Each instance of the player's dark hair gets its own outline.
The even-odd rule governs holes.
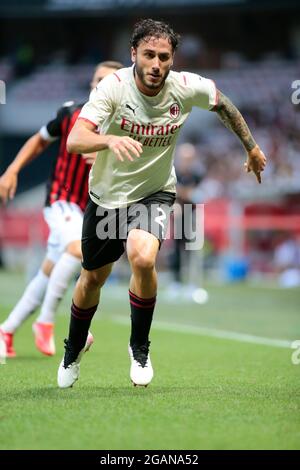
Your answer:
[[[105,67],[114,69],[118,70],[124,67],[125,66],[121,63],[116,61],[105,61],[98,63],[95,68],[96,71],[99,67]]]
[[[173,51],[174,53],[178,45],[180,36],[176,33],[173,30],[168,24],[161,21],[157,21],[150,19],[144,19],[137,22],[134,27],[133,33],[131,39],[130,44],[133,48],[137,48],[141,41],[151,37],[161,38],[162,37],[168,38],[172,46]]]

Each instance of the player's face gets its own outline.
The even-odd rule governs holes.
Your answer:
[[[92,90],[93,89],[94,89],[100,81],[108,75],[116,71],[116,69],[108,67],[103,66],[99,66],[95,71],[93,78],[90,84]]]
[[[135,64],[136,75],[135,76],[136,83],[140,91],[145,94],[151,96],[157,95],[163,87],[173,62],[173,54],[172,46],[168,39],[163,37],[158,38],[152,37],[149,39],[141,41],[137,48],[131,48],[131,56],[132,60]]]

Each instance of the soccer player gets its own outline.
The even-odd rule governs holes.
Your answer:
[[[58,370],[58,385],[62,388],[71,387],[79,377],[81,355],[92,345],[88,332],[92,318],[99,304],[100,291],[111,271],[113,264],[123,253],[125,238],[128,258],[132,272],[129,293],[131,312],[131,333],[129,345],[129,353],[131,361],[130,378],[135,385],[146,386],[152,381],[153,373],[149,352],[149,335],[157,293],[156,257],[165,233],[170,210],[175,198],[175,174],[173,168],[173,153],[179,132],[194,105],[217,113],[226,126],[234,132],[241,141],[247,153],[246,170],[254,172],[259,183],[266,163],[265,156],[256,143],[239,111],[223,93],[217,89],[212,81],[192,73],[170,71],[179,38],[166,23],[145,19],[136,24],[131,41],[131,55],[133,66],[118,71],[105,78],[90,95],[90,100],[83,108],[68,138],[67,147],[70,152],[99,152],[91,173],[89,183],[90,198],[84,217],[82,237],[83,267],[74,292],[68,337],[65,341],[65,353]],[[124,207],[127,213],[128,230],[123,231],[124,219]],[[109,229],[115,221],[118,230]],[[100,125],[100,135],[93,132]],[[104,233],[107,227],[108,238]]]
[[[13,344],[13,336],[24,320],[42,304],[40,314],[33,326],[36,345],[39,351],[47,355],[55,355],[54,330],[54,318],[59,302],[63,296],[72,278],[80,271],[81,253],[81,235],[83,215],[88,199],[88,176],[93,158],[92,154],[83,155],[67,151],[66,146],[67,137],[78,116],[83,105],[72,102],[68,102],[57,112],[57,116],[26,142],[0,179],[0,199],[5,203],[14,197],[16,191],[18,174],[25,165],[37,157],[56,139],[60,139],[59,151],[47,189],[46,206],[44,210],[44,216],[50,230],[47,246],[47,253],[39,271],[27,287],[19,301],[8,317],[0,327],[6,343],[7,357],[15,357],[16,353]],[[112,61],[107,61],[99,64],[96,68],[90,85],[92,90],[107,75],[121,68],[122,64]]]
[[[182,209],[174,212],[174,230],[176,230],[176,226],[185,227],[188,231],[192,230],[193,223],[196,206],[193,200],[193,193],[203,178],[203,174],[199,171],[198,164],[199,156],[197,152],[196,146],[190,143],[183,143],[177,146],[176,150],[175,165],[177,180],[177,205]],[[177,298],[182,296],[183,289],[191,298],[196,288],[195,283],[196,279],[191,279],[189,274],[187,281],[184,277],[184,267],[190,267],[193,254],[192,250],[188,251],[185,250],[185,245],[188,239],[183,230],[182,238],[175,237],[173,244],[173,248],[170,261],[170,265],[173,276],[173,282],[170,283],[168,290],[168,296],[176,301]],[[192,210],[185,214],[184,207],[187,203]],[[187,264],[183,260],[183,255],[184,251]]]

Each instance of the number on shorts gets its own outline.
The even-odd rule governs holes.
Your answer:
[[[155,217],[155,222],[158,223],[162,228],[164,232],[165,227],[164,226],[163,221],[166,220],[166,214],[162,208],[160,207],[157,208],[157,210],[161,214]]]

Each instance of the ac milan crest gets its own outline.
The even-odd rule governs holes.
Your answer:
[[[178,102],[177,104],[176,102],[172,104],[170,108],[170,115],[172,119],[174,119],[178,118],[178,117],[180,113],[180,108],[178,104]]]

